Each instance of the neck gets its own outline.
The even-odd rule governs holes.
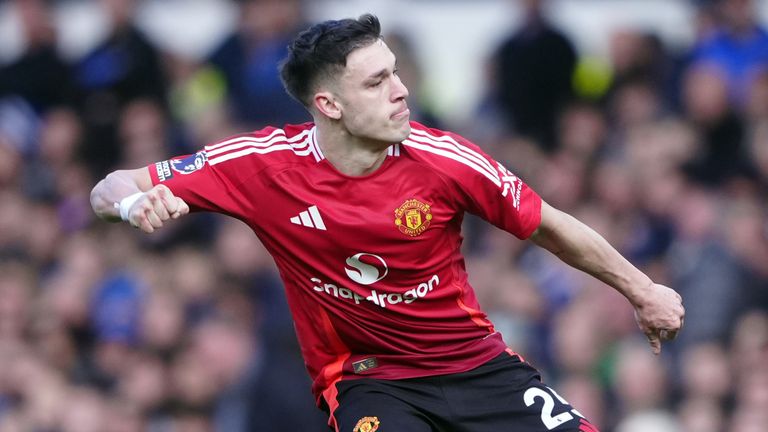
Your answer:
[[[327,160],[341,173],[351,176],[361,176],[373,173],[381,166],[387,155],[387,149],[392,144],[353,136],[346,130],[317,123],[317,142]]]

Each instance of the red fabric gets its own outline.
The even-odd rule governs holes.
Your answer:
[[[599,430],[593,425],[586,420],[582,418],[580,421],[579,431],[582,432],[599,432]]]
[[[460,137],[413,123],[410,137],[389,149],[390,155],[373,174],[356,178],[341,174],[323,157],[316,140],[314,124],[307,124],[265,129],[214,143],[197,153],[148,166],[154,183],[162,182],[197,211],[217,211],[237,217],[249,225],[272,254],[283,279],[301,347],[317,398],[338,380],[366,376],[386,380],[460,372],[474,368],[503,352],[507,348],[479,305],[467,277],[460,249],[462,238],[460,231],[464,212],[471,212],[520,238],[527,238],[539,226],[541,199],[520,180],[470,142]]]

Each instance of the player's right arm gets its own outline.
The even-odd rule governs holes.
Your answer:
[[[189,213],[189,207],[185,201],[175,196],[166,185],[160,184],[153,186],[148,167],[137,169],[115,171],[109,174],[96,185],[91,192],[90,201],[93,209],[97,216],[106,221],[115,222],[124,220],[145,232],[150,233],[163,226],[164,221],[177,218]]]
[[[126,221],[145,232],[150,233],[159,228],[169,219],[174,219],[193,211],[211,212],[223,214],[241,219],[258,213],[261,201],[258,192],[260,187],[259,174],[268,167],[274,167],[278,161],[292,161],[297,147],[306,154],[311,138],[311,123],[281,129],[270,127],[257,131],[236,135],[206,146],[195,153],[177,156],[137,169],[116,171],[109,174],[95,186],[91,194],[91,202],[94,212],[105,221]]]

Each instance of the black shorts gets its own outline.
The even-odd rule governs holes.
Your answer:
[[[339,405],[333,414],[337,425],[336,432],[495,432],[504,431],[527,432],[598,432],[597,428],[591,424],[556,393],[542,383],[538,371],[518,357],[505,353],[473,370],[456,374],[401,380],[356,379],[337,383]]]

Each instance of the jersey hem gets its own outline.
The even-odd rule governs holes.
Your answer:
[[[336,401],[326,401],[326,395],[336,395],[337,391],[335,387],[339,382],[348,381],[359,379],[374,379],[395,381],[409,379],[449,375],[466,372],[474,369],[480,366],[505,352],[519,356],[517,353],[511,350],[506,345],[503,344],[473,358],[473,361],[465,363],[460,367],[447,370],[431,371],[420,368],[410,368],[394,367],[384,373],[358,375],[342,374],[340,378],[321,390],[318,396],[318,402],[324,401],[327,405]]]

